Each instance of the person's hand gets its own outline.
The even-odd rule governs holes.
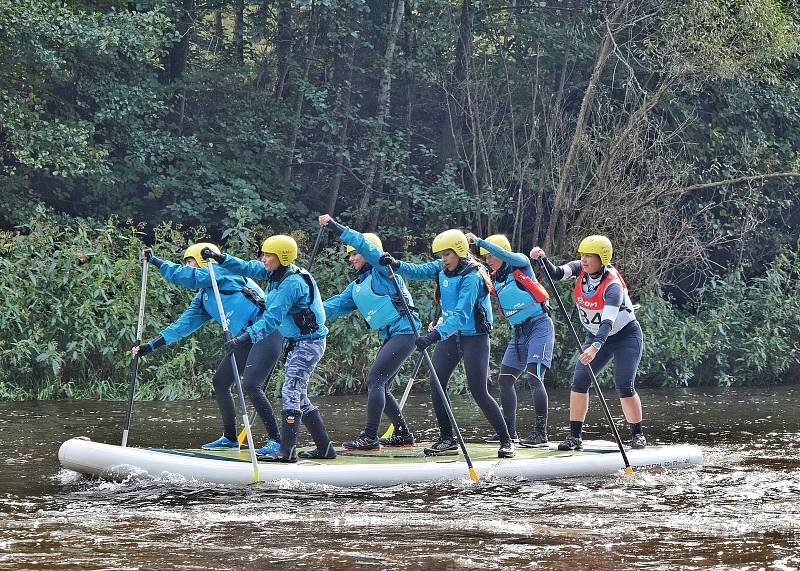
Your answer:
[[[394,258],[391,254],[384,252],[379,259],[379,264],[385,266],[389,266],[396,270],[400,269],[400,262]]]
[[[471,244],[475,244],[475,243],[478,239],[478,238],[475,234],[471,233],[466,233],[465,236],[469,243]]]
[[[591,344],[587,349],[583,351],[579,358],[580,362],[584,365],[588,365],[594,358],[599,350]]]
[[[543,249],[537,246],[532,248],[530,252],[529,257],[533,259],[539,259],[545,257],[546,257],[546,255]]]
[[[428,347],[441,339],[441,336],[438,331],[434,329],[434,330],[429,333],[425,336],[419,337],[415,340],[415,344],[418,351],[422,352]]]
[[[152,250],[148,248],[143,251],[143,257],[146,262],[153,265],[157,268],[160,268],[164,261],[160,259],[153,255]]]
[[[432,332],[436,326],[441,324],[445,321],[444,320],[441,316],[436,323],[432,322],[429,322],[427,329],[428,332]]]
[[[332,216],[328,214],[323,214],[318,217],[319,224],[322,226],[327,226],[332,220]]]
[[[204,260],[208,260],[212,259],[219,263],[223,263],[225,259],[225,255],[215,252],[211,248],[205,247],[200,252],[201,256]]]
[[[226,353],[230,353],[234,351],[246,343],[250,342],[251,340],[249,333],[245,332],[237,337],[233,337],[228,341],[226,342],[224,346]]]
[[[141,357],[153,351],[152,347],[149,343],[145,343],[138,346],[134,346],[131,351],[134,357],[138,356]]]

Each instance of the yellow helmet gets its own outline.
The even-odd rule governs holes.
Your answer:
[[[606,236],[600,235],[591,235],[582,240],[578,248],[578,252],[582,254],[595,254],[599,256],[602,264],[606,266],[611,262],[613,251],[613,247],[611,241]]]
[[[203,268],[207,266],[207,261],[202,258],[201,251],[206,247],[219,254],[221,253],[220,249],[215,244],[209,243],[197,243],[188,247],[185,251],[183,256],[183,260],[190,258],[194,259],[197,263],[199,267]],[[209,261],[213,261],[213,259]]]
[[[432,243],[432,249],[433,255],[448,249],[452,249],[459,257],[463,258],[467,256],[469,252],[469,245],[464,233],[456,229],[451,229],[441,233],[435,237]]]
[[[289,266],[297,257],[298,251],[298,247],[295,239],[290,236],[284,235],[275,235],[267,238],[262,244],[261,249],[261,253],[268,253],[276,255],[283,266]]]
[[[511,245],[508,239],[505,235],[501,234],[496,234],[485,238],[486,241],[495,245],[501,248],[506,251],[511,252]],[[480,255],[484,256],[491,253],[489,251],[483,248],[480,248]]]
[[[383,251],[382,241],[376,234],[372,233],[364,233],[363,236],[367,242],[369,242],[380,250]],[[347,256],[356,249],[352,246],[347,244],[346,251]]]

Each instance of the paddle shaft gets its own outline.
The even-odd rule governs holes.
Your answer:
[[[473,465],[460,430],[445,392],[426,349],[421,352],[426,362],[431,373],[434,387],[442,401],[454,432],[467,464],[470,478],[474,481],[477,481],[478,477]],[[405,315],[411,327],[415,340],[420,338],[412,314],[400,287],[393,269],[390,265],[387,265],[388,273],[396,292],[403,305]]]
[[[139,352],[134,355],[131,369],[126,408],[123,424],[123,434],[121,444],[122,447],[126,447],[132,414],[133,401],[135,393],[135,386],[137,381],[139,365]],[[136,347],[140,346],[142,342],[144,314],[146,295],[148,268],[148,263],[143,250],[142,255],[142,276],[140,290],[139,310],[138,317],[136,335]]]
[[[245,428],[249,449],[250,456],[253,467],[254,482],[259,482],[258,464],[249,420],[237,364],[233,350],[230,354],[230,360],[233,374],[239,398],[243,424]],[[207,265],[224,335],[226,342],[232,338],[228,328],[228,324],[217,283],[213,264],[210,260]]]
[[[307,271],[311,272],[316,255],[318,252],[320,242],[324,227],[321,225],[309,260]],[[268,382],[277,369],[280,357],[275,362],[272,367],[264,382],[265,386]],[[243,428],[238,435],[237,439],[240,445],[244,442],[246,435],[246,428]],[[252,418],[253,423],[257,417],[257,410],[253,409]],[[284,341],[282,355],[286,348],[286,341]]]
[[[585,365],[588,369],[594,386],[602,406],[605,415],[625,465],[625,470],[628,474],[632,473],[632,468],[625,452],[622,441],[613,419],[609,408],[602,392],[596,376],[590,364]],[[546,265],[542,262],[540,265],[546,275],[558,304],[561,309],[580,351],[583,352],[583,345],[567,313],[566,309],[556,288],[554,282],[547,269]]]

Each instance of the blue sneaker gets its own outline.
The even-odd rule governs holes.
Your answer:
[[[273,439],[269,439],[266,443],[262,448],[256,450],[256,455],[276,455],[280,448],[280,443]]]
[[[207,450],[214,450],[239,449],[238,441],[233,441],[229,439],[223,435],[218,439],[212,442],[202,445],[200,449]]]

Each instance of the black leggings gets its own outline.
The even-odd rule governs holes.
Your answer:
[[[504,417],[509,431],[512,436],[517,434],[516,420],[517,394],[515,388],[515,382],[523,372],[503,364],[499,374],[500,396]],[[543,381],[547,368],[544,364],[530,363],[526,369],[525,376],[534,402],[537,428],[546,429],[548,410],[548,396]]]
[[[446,394],[449,379],[459,362],[463,359],[469,391],[487,419],[503,442],[510,440],[508,429],[499,406],[489,393],[487,389],[489,357],[489,338],[487,334],[472,336],[463,336],[455,334],[436,345],[432,358],[433,366]],[[434,386],[435,380],[431,377],[432,391],[432,402],[442,438],[453,438],[452,428],[445,406]]]
[[[406,334],[391,337],[382,345],[368,374],[368,392],[367,415],[366,423],[363,430],[363,434],[371,438],[376,438],[381,415],[384,411],[394,425],[394,429],[404,433],[407,428],[398,403],[390,391],[388,386],[390,381],[398,372],[407,358],[411,355],[415,348],[414,335]]]
[[[244,376],[243,389],[249,397],[270,438],[279,439],[279,432],[273,409],[263,390],[263,386],[281,354],[284,337],[276,331],[257,344],[246,343],[234,351],[239,374]],[[226,354],[219,365],[213,379],[216,400],[222,420],[224,436],[232,440],[237,439],[235,407],[230,388],[235,383],[230,362],[230,354]]]

